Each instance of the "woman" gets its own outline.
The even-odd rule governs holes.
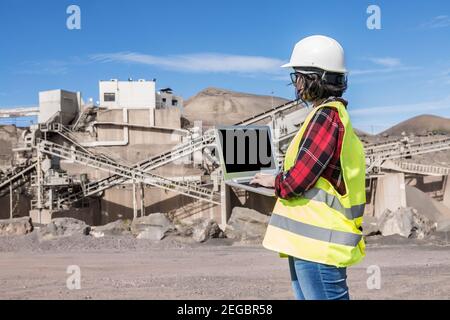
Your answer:
[[[336,40],[323,36],[312,36],[302,40],[296,44],[290,62],[282,67],[294,68],[291,75],[298,99],[313,107],[299,131],[290,144],[285,154],[284,169],[276,176],[256,175],[252,182],[268,187],[274,187],[278,198],[272,214],[263,244],[267,249],[279,252],[281,256],[288,257],[293,289],[297,299],[349,299],[349,293],[346,281],[346,268],[361,261],[365,254],[365,246],[361,231],[362,218],[365,202],[365,159],[363,146],[354,132],[346,108],[347,102],[341,97],[347,88],[346,68],[343,49]]]

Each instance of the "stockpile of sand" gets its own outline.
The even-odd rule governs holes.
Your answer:
[[[439,202],[435,200],[425,193],[414,187],[406,186],[406,202],[408,206],[416,209],[418,213],[422,215],[431,221],[436,222],[438,231],[450,231],[450,229],[446,230],[450,227],[450,208]]]
[[[197,120],[203,121],[203,126],[210,126],[222,124],[227,125],[233,124],[243,120],[253,115],[255,115],[270,109],[288,102],[288,100],[282,98],[244,93],[215,88],[207,88],[185,102],[184,117],[192,123]]]

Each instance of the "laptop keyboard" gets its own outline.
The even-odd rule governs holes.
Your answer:
[[[252,180],[251,178],[245,179],[242,178],[238,179],[233,179],[232,181],[236,183],[247,185],[250,185],[250,181]]]
[[[239,181],[238,183],[241,185],[243,185],[252,187],[257,188],[262,188],[271,189],[273,188],[267,188],[262,186],[258,184],[250,184],[251,179],[250,181]]]
[[[272,188],[270,188],[264,187],[258,184],[250,184],[251,179],[248,180],[244,179],[243,180],[233,179],[232,181],[235,183],[243,187],[247,187],[252,188],[256,190],[270,192],[270,193],[274,193],[274,189]],[[237,185],[235,186],[238,187]],[[246,189],[249,190],[251,189]]]

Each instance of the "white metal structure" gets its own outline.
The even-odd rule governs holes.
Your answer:
[[[130,79],[129,81],[119,81],[114,79],[112,80],[99,82],[99,88],[100,106],[112,109],[122,108],[135,109],[152,109],[156,107],[156,98],[155,81],[147,81],[142,79],[135,81]]]
[[[388,169],[400,172],[409,173],[420,174],[430,176],[445,176],[450,174],[450,168],[446,167],[429,165],[407,162],[397,160],[393,161],[387,160],[380,166],[384,169]]]
[[[383,149],[383,145],[378,145],[375,150],[373,149],[366,150],[366,159],[367,167],[366,172],[369,173],[376,167],[381,167],[384,161],[411,157],[412,156],[446,150],[450,149],[450,137],[439,138],[424,142],[406,143],[400,141],[396,143],[388,142]]]
[[[1,197],[7,194],[11,191],[10,188],[13,190],[29,181],[31,175],[36,168],[36,162],[30,163],[32,164],[18,166],[13,168],[0,177],[0,197]]]
[[[215,145],[215,134],[214,130],[208,130],[201,135],[190,139],[186,142],[182,143],[168,151],[140,162],[136,164],[133,168],[138,168],[146,172],[150,171],[187,156],[197,151],[201,151],[207,147]],[[66,205],[80,200],[85,197],[95,195],[102,191],[125,182],[129,179],[117,174],[104,179],[86,184],[81,192],[75,193],[70,193],[62,194],[57,205]],[[249,118],[238,123],[237,125],[248,125],[263,121],[269,118],[273,122],[276,117],[283,113],[299,107],[298,111],[305,110],[298,101],[292,101]],[[283,141],[285,136],[291,136],[292,132],[288,132],[278,137],[279,141]],[[301,116],[306,116],[303,111]],[[290,128],[294,130],[295,126]]]
[[[217,204],[221,203],[217,200],[218,194],[212,190],[181,181],[176,181],[160,176],[148,173],[137,167],[132,167],[117,163],[117,162],[99,157],[80,151],[75,150],[69,147],[62,146],[42,139],[37,145],[38,150],[42,153],[55,156],[63,159],[75,161],[74,162],[114,174],[136,182],[140,182],[167,190],[172,191],[200,200]]]
[[[48,123],[51,118],[57,113],[59,117],[59,122],[65,124],[69,124],[77,115],[80,111],[80,107],[82,103],[81,98],[81,94],[78,92],[71,92],[63,90],[53,90],[49,91],[45,91],[39,92],[39,110],[38,123]]]

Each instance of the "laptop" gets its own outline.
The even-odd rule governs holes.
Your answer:
[[[257,173],[274,175],[278,173],[278,167],[276,163],[275,158],[271,131],[269,126],[225,126],[216,128],[216,135],[217,149],[223,174],[224,181],[227,185],[263,195],[271,197],[275,197],[275,190],[255,184],[251,185],[250,182]]]

